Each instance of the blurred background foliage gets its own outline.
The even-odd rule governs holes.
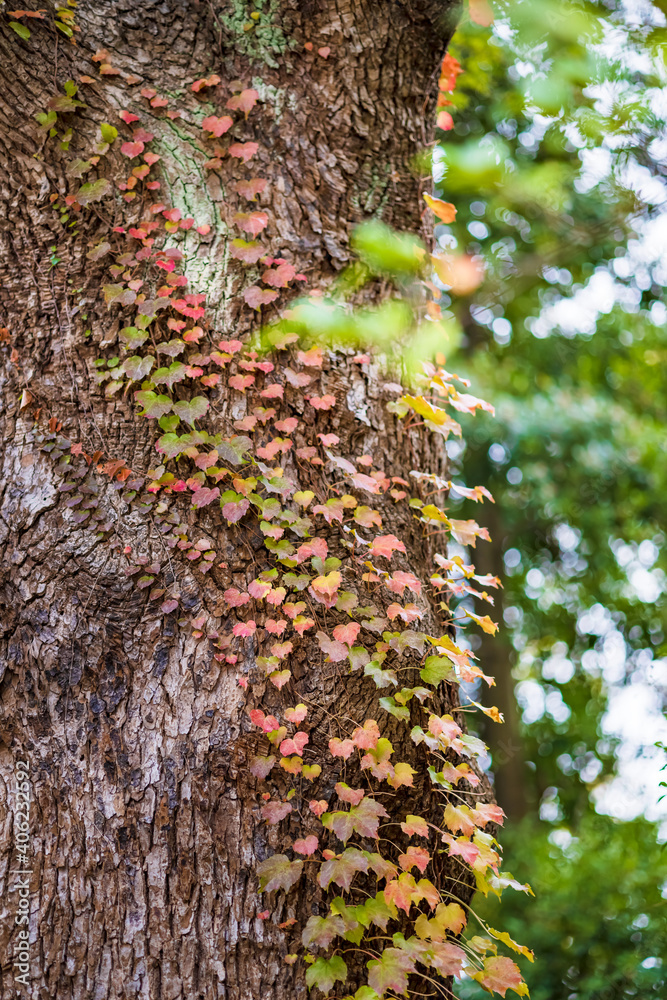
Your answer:
[[[505,893],[502,902],[477,899],[480,915],[536,950],[536,965],[521,964],[534,1000],[606,1000],[667,995],[664,958],[667,939],[667,846],[659,786],[667,681],[665,602],[666,430],[667,147],[665,70],[667,3],[643,1],[496,0],[491,29],[464,18],[449,50],[464,68],[446,106],[454,125],[440,136],[434,152],[435,194],[458,208],[454,223],[435,227],[442,252],[484,259],[486,278],[471,294],[457,295],[437,278],[445,322],[457,323],[463,334],[447,366],[472,379],[473,391],[494,403],[497,413],[464,420],[463,440],[447,441],[455,480],[486,485],[495,496],[496,506],[449,502],[456,517],[473,517],[489,527],[494,542],[478,546],[474,556],[479,571],[495,573],[504,562],[504,590],[492,616],[504,622],[504,639],[468,638],[498,686],[485,696],[506,714],[506,726],[487,725],[498,797],[509,817],[503,836],[506,866],[535,889],[535,901]],[[463,998],[485,996],[475,983],[463,983]]]

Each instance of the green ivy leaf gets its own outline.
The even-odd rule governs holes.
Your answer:
[[[16,33],[20,37],[25,41],[26,41],[31,37],[31,33],[27,26],[23,25],[18,22],[14,21],[10,21],[9,25]]]
[[[421,679],[426,683],[435,686],[444,681],[456,681],[457,679],[453,665],[448,658],[435,656],[431,656],[426,659],[424,667],[420,671]]]
[[[173,409],[180,419],[194,427],[194,421],[205,415],[209,407],[209,402],[204,396],[196,396],[189,400],[184,400],[174,403]]]
[[[132,381],[138,381],[147,377],[152,369],[154,364],[154,360],[152,356],[148,355],[143,357],[139,356],[133,356],[125,360],[121,368],[125,375]]]
[[[309,989],[315,985],[325,993],[329,992],[336,981],[346,982],[347,976],[347,967],[341,956],[334,956],[330,959],[318,958],[306,972],[306,981]]]
[[[100,130],[102,138],[105,142],[110,144],[114,142],[118,135],[118,129],[107,123],[102,123],[100,126]]]
[[[140,414],[151,419],[162,416],[172,410],[172,401],[167,395],[158,395],[151,390],[142,390],[135,392],[135,400],[145,408]]]
[[[76,195],[77,200],[81,205],[85,206],[93,202],[100,201],[111,189],[111,184],[107,178],[100,178],[93,182],[84,184],[79,190]]]

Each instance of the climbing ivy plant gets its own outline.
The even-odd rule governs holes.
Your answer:
[[[355,1000],[409,995],[413,973],[437,987],[442,978],[469,976],[504,998],[508,989],[528,995],[518,966],[498,945],[532,959],[530,950],[480,920],[479,933],[460,939],[475,911],[436,885],[432,872],[440,854],[455,860],[480,892],[500,895],[505,887],[531,891],[503,870],[495,832],[504,815],[479,786],[483,743],[440,707],[440,685],[490,683],[464,636],[471,623],[492,634],[496,623],[474,609],[473,599],[488,602],[499,581],[445,548],[448,537],[468,551],[488,535],[474,520],[456,520],[446,510],[449,492],[480,502],[492,498],[483,486],[469,488],[424,470],[413,470],[410,480],[387,476],[370,455],[340,455],[338,435],[319,428],[342,403],[326,376],[329,364],[357,366],[368,375],[384,366],[403,373],[387,409],[409,435],[432,435],[437,442],[462,433],[455,415],[492,407],[468,393],[468,383],[447,371],[437,352],[449,333],[432,294],[431,273],[449,274],[453,263],[412,236],[395,234],[375,222],[360,228],[354,239],[359,260],[332,289],[298,299],[272,323],[263,319],[266,308],[307,278],[262,242],[269,216],[258,205],[268,180],[252,173],[259,142],[237,139],[237,125],[251,116],[261,94],[241,81],[229,88],[214,74],[192,81],[182,106],[148,86],[129,99],[114,123],[103,122],[88,154],[68,161],[69,193],[50,197],[63,227],[76,230],[85,214],[114,204],[114,223],[88,253],[88,261],[105,263],[102,293],[111,316],[122,316],[118,355],[97,358],[91,377],[108,397],[127,395],[155,431],[155,464],[149,470],[71,439],[53,413],[39,440],[61,477],[59,487],[76,523],[116,547],[120,546],[100,495],[108,482],[128,509],[149,520],[161,536],[162,559],[122,546],[129,576],[158,612],[212,646],[215,659],[237,669],[237,683],[248,692],[248,724],[265,744],[250,760],[266,825],[298,814],[303,828],[288,854],[272,855],[258,865],[261,919],[270,918],[272,893],[293,891],[303,877],[327,892],[328,910],[301,927],[301,949],[286,955],[288,964],[304,961],[307,986],[342,995],[350,961],[366,963],[367,983],[356,991]],[[182,214],[167,198],[160,170],[166,163],[143,119],[141,104],[175,122],[185,106],[196,116],[204,101],[215,110],[201,118],[199,155],[203,172],[237,162],[235,235],[228,252],[249,269],[243,299],[258,314],[257,331],[250,339],[218,339],[205,293],[192,287],[182,241],[186,233],[209,237],[211,223]],[[300,727],[311,710],[304,700],[268,714],[253,690],[268,681],[281,693],[289,679],[295,640],[313,635],[327,663],[370,679],[381,692],[382,717],[332,717],[325,764],[308,762],[309,733]],[[221,522],[254,524],[271,565],[243,588],[230,585],[223,593],[227,627],[220,632],[205,615],[189,618],[172,552],[177,549],[200,574],[225,565],[204,531],[190,533],[182,515],[185,508],[218,510]],[[411,726],[410,739],[427,753],[428,780],[442,801],[439,823],[411,813],[391,824],[385,798],[413,785],[416,770],[398,756],[386,733],[386,719]],[[426,613],[419,577],[397,566],[406,542],[384,528],[382,507],[403,505],[423,535],[441,535],[444,544],[430,571],[431,604],[438,608],[437,628],[423,629]],[[86,105],[79,90],[96,77],[69,82],[35,118],[67,156],[77,114]],[[288,455],[301,467],[334,472],[327,497],[299,489],[284,469]],[[352,309],[350,297],[378,277],[392,285],[396,294],[374,309]],[[449,54],[442,63],[438,126],[449,128],[447,105],[461,67]],[[243,417],[211,420],[211,391],[243,400]],[[132,86],[139,81],[116,70],[107,50],[92,56],[99,77]],[[112,152],[127,160],[127,174],[115,189],[104,168]],[[425,209],[446,223],[455,217],[455,205],[427,195]],[[336,802],[316,796],[317,781],[334,775]],[[250,669],[240,653],[250,637],[259,650]],[[464,696],[464,702],[500,722],[499,713]],[[488,7],[471,1],[471,15],[488,21]],[[464,263],[466,281],[481,280],[473,260]],[[401,913],[411,926],[408,935],[391,928]],[[27,385],[21,405],[40,410]],[[353,904],[351,890],[361,883],[365,901]],[[38,14],[15,11],[13,25]],[[406,847],[396,847],[399,826]]]

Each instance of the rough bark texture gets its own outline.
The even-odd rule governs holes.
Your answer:
[[[333,716],[363,721],[378,701],[373,684],[344,679],[309,640],[295,650],[290,686],[281,693],[256,683],[251,698],[237,684],[237,670],[213,660],[210,644],[158,613],[126,578],[120,549],[74,521],[58,488],[58,472],[35,444],[33,409],[19,409],[20,392],[27,387],[42,417],[56,416],[70,438],[144,471],[155,463],[151,432],[127,399],[106,399],[90,378],[92,360],[115,343],[120,323],[101,301],[100,266],[87,263],[84,255],[106,228],[102,208],[68,233],[49,205],[49,194],[68,191],[65,164],[87,149],[99,123],[120,109],[147,105],[112,76],[86,88],[68,158],[31,121],[66,79],[95,72],[89,58],[100,46],[109,50],[113,64],[167,95],[188,94],[188,82],[211,71],[256,86],[264,101],[236,137],[260,141],[257,172],[271,181],[260,207],[269,213],[271,246],[322,287],[347,261],[350,230],[361,219],[378,215],[402,230],[420,227],[420,194],[409,167],[432,115],[437,67],[450,33],[442,24],[448,0],[273,2],[262,8],[266,34],[242,31],[251,8],[239,3],[115,0],[78,7],[78,47],[73,49],[44,21],[25,43],[3,24],[0,42],[0,143],[2,255],[0,301],[11,340],[3,351],[1,535],[4,609],[0,654],[0,835],[0,998],[17,995],[10,965],[17,941],[10,870],[15,863],[10,793],[15,760],[29,760],[34,799],[31,808],[31,986],[22,992],[30,997],[267,1000],[306,996],[302,967],[284,965],[285,935],[275,924],[293,915],[300,925],[320,904],[322,893],[305,884],[273,904],[272,921],[259,921],[255,863],[291,841],[297,828],[288,821],[269,829],[259,818],[255,780],[248,772],[248,707],[278,708],[290,691],[311,704],[309,761],[323,760],[327,737],[339,734]],[[205,178],[192,151],[202,134],[192,119],[172,122],[157,114],[154,126],[172,204],[215,224],[210,238],[187,234],[188,271],[214,304],[216,336],[244,333],[256,320],[241,298],[245,271],[227,254],[230,216],[237,210],[227,166]],[[369,453],[386,474],[407,477],[411,468],[441,470],[444,459],[422,435],[407,433],[386,414],[382,372],[352,365],[344,358],[325,367],[319,387],[344,401],[328,422],[320,416],[316,429],[339,434],[341,455]],[[229,564],[203,577],[175,552],[170,556],[186,610],[205,613],[225,632],[224,588],[242,586],[270,564],[252,530],[225,527],[219,516],[173,501],[180,517]],[[119,542],[156,560],[165,557],[156,525],[123,502],[115,489],[94,474],[87,478]],[[412,521],[388,498],[379,504],[385,527],[409,545],[401,566],[423,577],[430,550]],[[413,789],[396,796],[397,805],[425,815],[436,807],[422,769]],[[290,474],[325,500],[328,484],[323,472],[291,468]],[[217,422],[243,415],[242,402],[221,396],[215,403]],[[399,728],[388,727],[403,760],[424,762]],[[328,799],[338,777],[329,766],[311,795]],[[282,412],[302,414],[304,401],[288,392]],[[258,649],[252,636],[242,650],[250,670]],[[112,178],[122,159],[115,153],[105,171]],[[443,690],[443,709],[454,706],[454,692]],[[321,45],[332,48],[328,60],[315,53]]]

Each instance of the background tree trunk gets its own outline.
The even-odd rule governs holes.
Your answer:
[[[341,735],[335,716],[363,721],[378,705],[373,683],[345,680],[309,639],[294,649],[289,686],[278,693],[254,668],[258,636],[243,640],[236,666],[214,659],[211,642],[163,615],[126,576],[125,545],[179,584],[182,614],[202,615],[222,635],[231,627],[222,594],[230,585],[242,588],[270,563],[255,529],[228,526],[211,508],[195,513],[185,498],[140,514],[121,485],[69,461],[58,439],[47,458],[39,444],[45,418],[62,423],[62,435],[144,474],[156,462],[150,426],[136,416],[131,396],[106,398],[91,378],[95,357],[117,350],[121,319],[102,302],[103,267],[84,256],[122,217],[114,197],[71,226],[60,221],[48,198],[72,191],[66,163],[89,154],[99,124],[130,108],[157,137],[165,201],[213,227],[211,235],[181,234],[191,289],[205,291],[213,311],[213,338],[244,334],[258,323],[242,297],[247,271],[229,256],[233,214],[243,207],[233,182],[247,173],[228,158],[218,171],[202,172],[200,112],[221,114],[233,79],[258,89],[262,103],[234,129],[234,140],[259,142],[254,172],[270,180],[259,207],[269,215],[268,247],[306,273],[311,287],[324,287],[348,260],[350,231],[362,219],[377,215],[400,229],[419,229],[422,203],[410,162],[429,137],[439,62],[451,32],[446,1],[275,0],[258,7],[260,21],[251,22],[244,3],[114,1],[77,7],[77,47],[59,36],[50,10],[25,42],[3,23],[0,41],[0,142],[2,253],[0,296],[9,342],[3,345],[1,541],[5,604],[0,668],[1,718],[0,971],[2,1000],[16,994],[11,965],[16,945],[12,800],[14,762],[29,760],[31,779],[31,997],[265,1000],[306,996],[302,967],[283,964],[289,945],[276,923],[294,915],[298,928],[319,907],[323,893],[306,884],[274,901],[270,920],[260,921],[255,863],[303,835],[292,819],[268,829],[259,816],[256,781],[249,773],[248,710],[260,704],[267,712],[298,700],[309,702],[310,763],[323,758],[329,736]],[[358,366],[345,356],[329,360],[313,385],[340,401],[331,414],[304,415],[303,397],[288,388],[280,414],[298,414],[310,432],[336,432],[342,455],[372,454],[375,467],[407,479],[412,468],[443,470],[444,454],[420,434],[404,431],[383,407],[391,395],[377,366]],[[140,76],[136,87],[109,75],[81,88],[86,107],[66,118],[74,133],[65,155],[32,121],[67,80],[97,74],[90,57],[101,47],[120,73]],[[399,563],[425,580],[430,548],[413,521],[388,497],[377,499],[386,530],[402,537],[409,549]],[[216,565],[206,576],[176,548],[168,548],[171,515],[216,551]],[[438,805],[421,770],[412,789],[401,789],[400,808],[425,815]],[[226,427],[245,412],[240,394],[212,392],[211,423]],[[288,462],[287,473],[324,502],[332,475]],[[77,520],[61,483],[75,466],[93,513]],[[148,85],[186,109],[182,119],[170,120],[137,94]],[[213,71],[222,77],[221,97],[197,103],[189,83]],[[98,170],[115,183],[125,178],[127,162],[114,149]],[[422,759],[399,727],[388,727],[403,761]],[[338,776],[329,767],[309,795],[329,799]],[[443,691],[443,710],[456,706],[454,691]],[[247,692],[237,682],[245,672],[253,683]],[[435,613],[425,597],[421,603],[432,621]]]

